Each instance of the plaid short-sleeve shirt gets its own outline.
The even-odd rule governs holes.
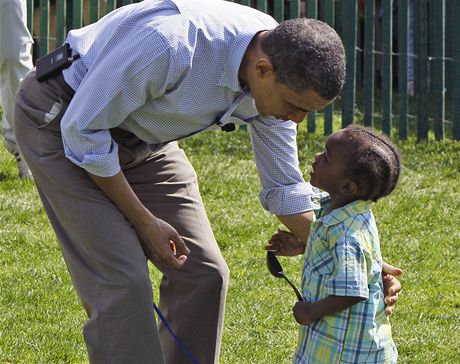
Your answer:
[[[397,353],[392,337],[390,324],[384,312],[383,291],[383,284],[381,276],[382,264],[377,227],[370,206],[370,201],[358,200],[327,214],[329,198],[324,195],[321,200],[321,208],[316,214],[317,220],[313,223],[305,254],[305,259],[302,275],[302,288],[305,301],[312,302],[318,301],[331,295],[361,297],[366,300],[333,315],[328,315],[307,326],[300,326],[300,338],[293,362],[297,364],[314,363],[396,363]]]

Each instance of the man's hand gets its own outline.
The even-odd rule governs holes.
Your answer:
[[[382,274],[384,287],[384,293],[385,313],[389,316],[391,315],[394,308],[398,299],[399,294],[401,290],[401,285],[399,281],[394,277],[402,274],[401,269],[395,267],[387,263],[383,262]]]
[[[164,221],[154,216],[141,202],[138,198],[127,181],[122,171],[115,175],[110,177],[102,177],[94,175],[88,172],[89,176],[102,191],[119,209],[133,226],[140,240],[144,253],[148,259],[163,271],[170,268],[175,269],[181,269],[191,251],[186,246],[182,239],[174,228]]]
[[[303,254],[305,250],[305,244],[301,240],[297,238],[291,233],[286,231],[278,230],[270,239],[268,243],[265,247],[266,250],[273,251],[275,255],[288,256],[293,256]]]
[[[152,215],[150,224],[136,224],[135,228],[141,242],[145,254],[148,259],[159,268],[163,270],[172,268],[177,269],[181,268],[186,261],[190,251],[186,246],[182,239],[174,228],[166,222]]]

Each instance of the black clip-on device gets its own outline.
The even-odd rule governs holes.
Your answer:
[[[36,62],[36,76],[37,80],[41,82],[55,76],[64,69],[68,68],[72,63],[72,62],[80,57],[78,53],[72,56],[72,50],[67,42],[62,45],[48,54],[40,58]]]

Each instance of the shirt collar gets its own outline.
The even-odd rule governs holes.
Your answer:
[[[370,210],[371,204],[372,202],[368,200],[367,201],[361,200],[356,200],[340,208],[336,209],[317,219],[317,223],[318,221],[327,226],[330,226],[338,224],[353,216],[363,213]],[[323,208],[326,206],[322,206]]]
[[[227,87],[236,92],[243,92],[243,89],[241,87],[238,76],[239,68],[247,48],[250,42],[256,33],[240,33],[234,40],[231,45],[228,52],[227,58],[224,64],[221,75],[217,85]]]

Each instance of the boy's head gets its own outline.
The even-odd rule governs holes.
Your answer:
[[[344,201],[350,202],[359,199],[376,201],[380,198],[387,195],[393,191],[398,181],[401,169],[399,152],[390,140],[384,136],[377,134],[373,129],[354,125],[351,125],[331,135],[326,142],[326,150],[322,153],[316,155],[311,174],[311,184],[328,192],[332,198],[340,197]]]

